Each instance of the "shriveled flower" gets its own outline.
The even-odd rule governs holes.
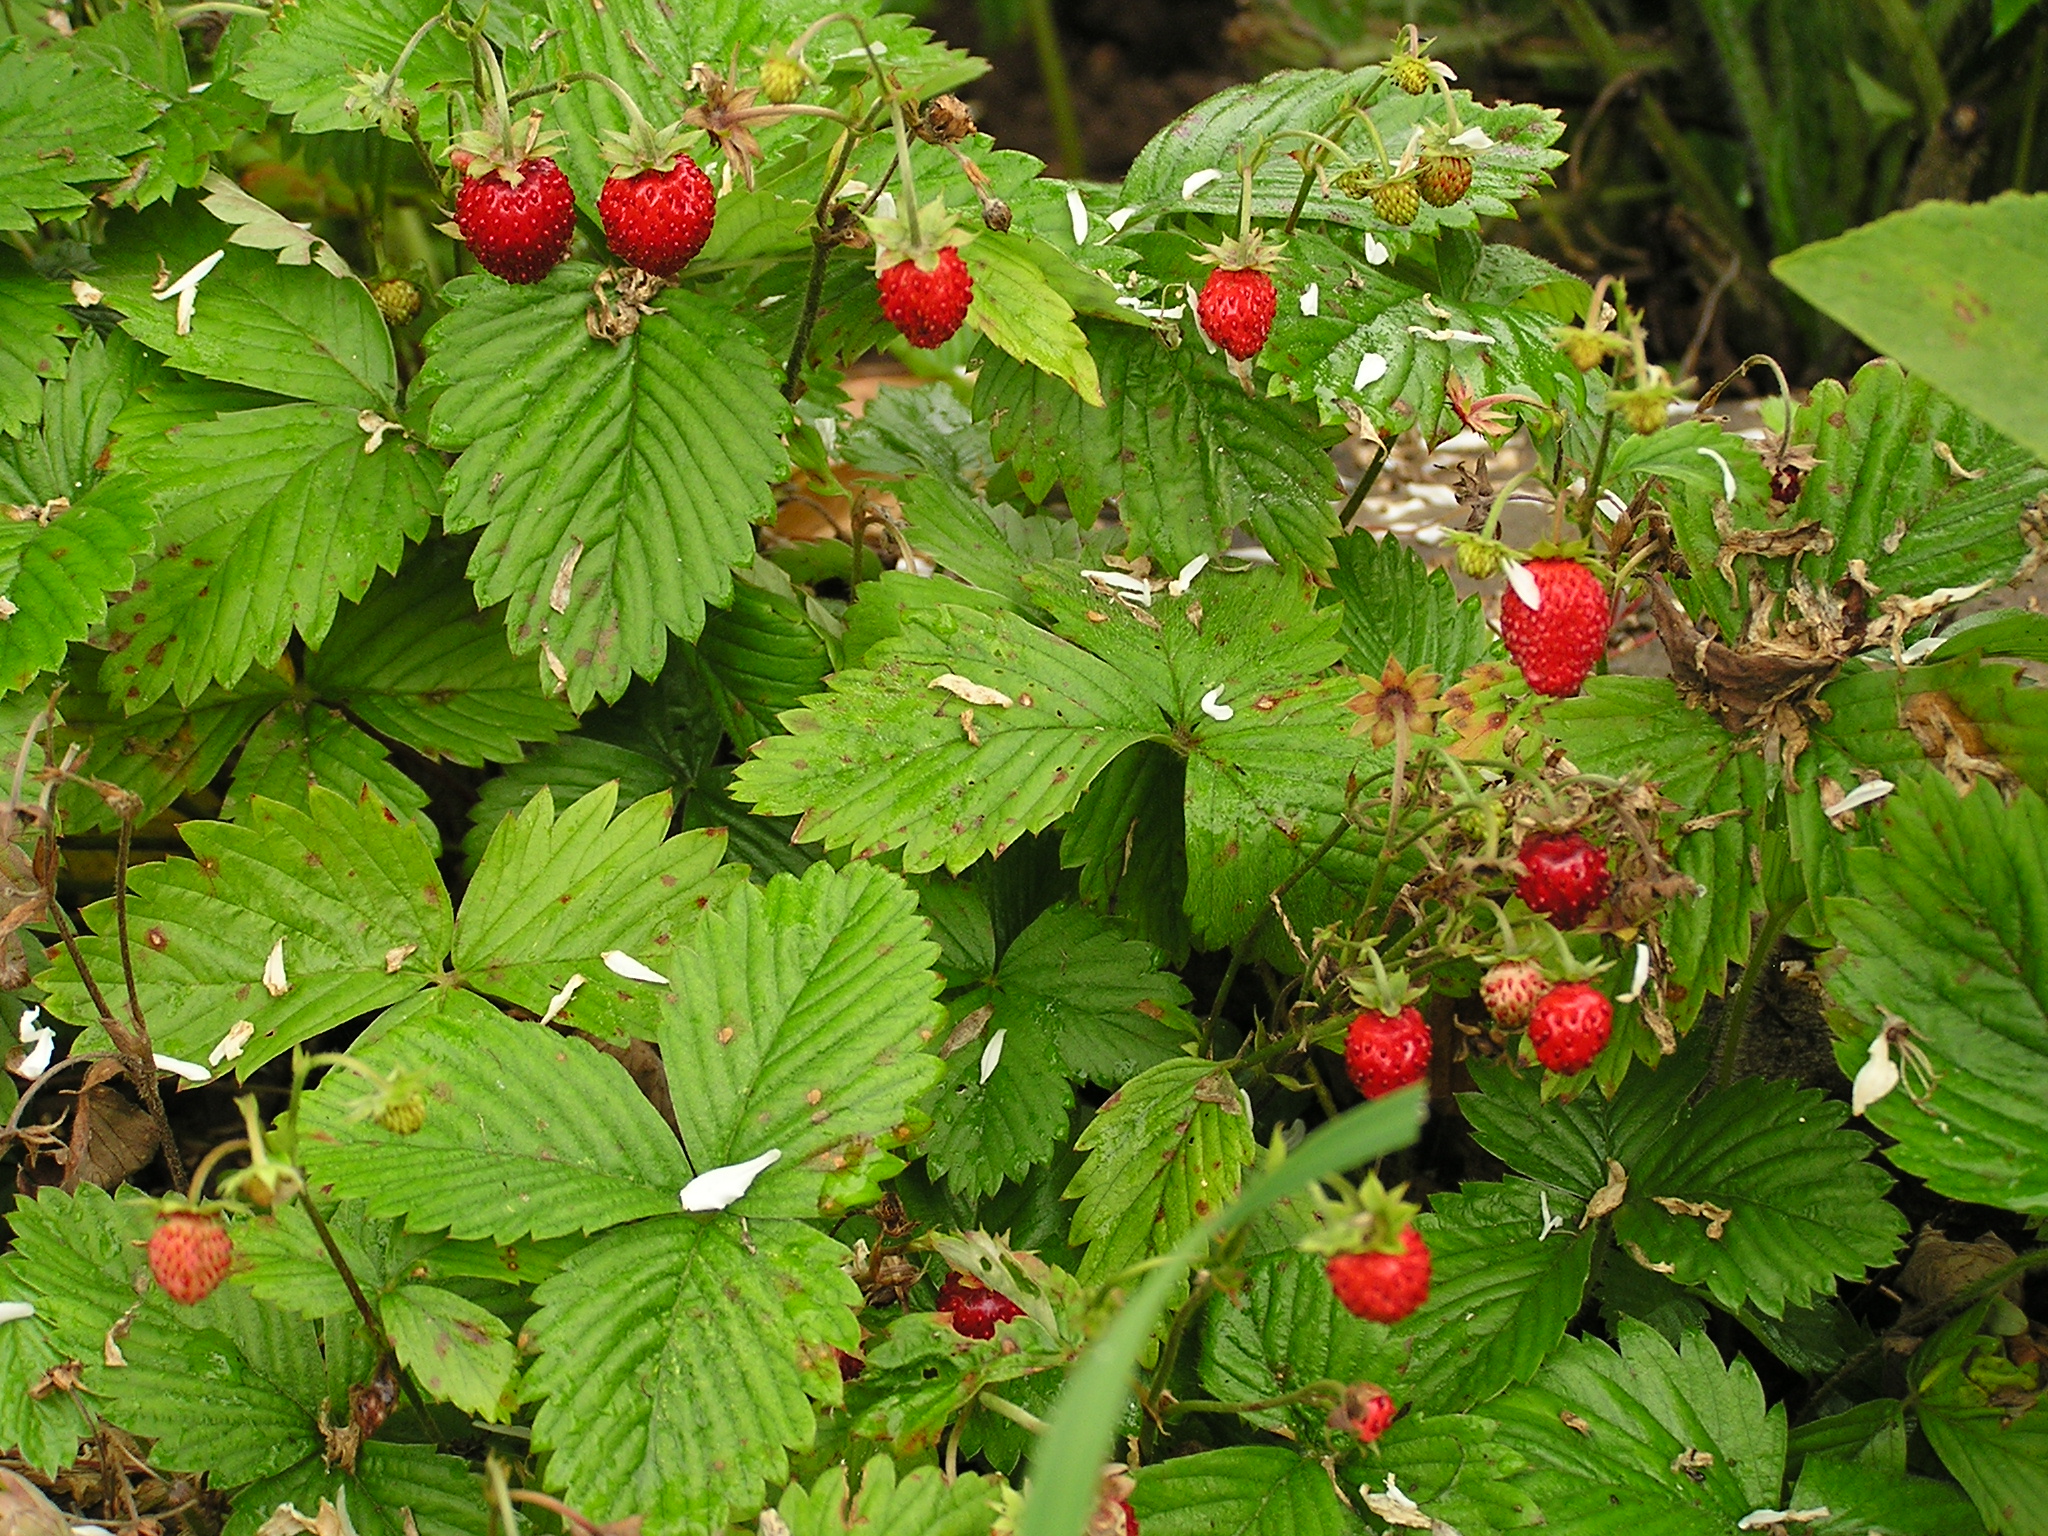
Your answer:
[[[1503,416],[1495,407],[1508,403],[1519,403],[1540,406],[1542,402],[1531,396],[1515,392],[1476,397],[1460,375],[1454,370],[1446,375],[1446,401],[1465,427],[1489,439],[1501,436],[1512,430],[1516,424],[1513,418]]]
[[[1411,677],[1397,658],[1390,657],[1378,681],[1367,681],[1346,706],[1363,718],[1352,729],[1353,735],[1369,732],[1374,746],[1383,748],[1393,742],[1404,727],[1412,734],[1432,734],[1435,715],[1446,707],[1446,702],[1438,697],[1439,680],[1436,674],[1421,670]]]

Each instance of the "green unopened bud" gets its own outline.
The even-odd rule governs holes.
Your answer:
[[[1667,419],[1667,407],[1676,397],[1676,390],[1669,385],[1652,385],[1614,391],[1608,397],[1608,406],[1620,415],[1625,425],[1639,435],[1649,435],[1663,427]]]

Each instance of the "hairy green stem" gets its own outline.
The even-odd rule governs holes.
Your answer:
[[[1042,1433],[1045,1426],[1042,1420],[1027,1410],[995,1394],[984,1391],[977,1396],[979,1404],[1034,1434]]]
[[[1267,1399],[1238,1402],[1226,1402],[1210,1400],[1192,1400],[1176,1402],[1166,1410],[1166,1417],[1174,1418],[1193,1413],[1232,1414],[1240,1415],[1318,1401],[1336,1401],[1343,1396],[1344,1384],[1333,1380],[1321,1380],[1290,1393]]]
[[[853,152],[857,135],[850,129],[843,135],[838,157],[824,185],[814,215],[813,249],[804,302],[787,361],[782,392],[787,400],[794,402],[799,396],[802,367],[816,322],[829,253],[834,243],[829,235],[832,204]],[[858,573],[858,555],[856,551],[856,577]]]
[[[1735,991],[1729,996],[1723,1015],[1721,1056],[1717,1076],[1718,1085],[1725,1087],[1732,1081],[1748,1015],[1758,982],[1791,920],[1804,904],[1804,897],[1799,897],[1770,906],[1757,935]]]

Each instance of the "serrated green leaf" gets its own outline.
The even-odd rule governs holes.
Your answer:
[[[674,987],[663,996],[659,1034],[678,1125],[698,1174],[780,1150],[779,1161],[762,1171],[737,1207],[749,1216],[815,1216],[846,1179],[873,1178],[878,1148],[894,1144],[909,1106],[938,1075],[939,1063],[922,1049],[943,1018],[933,1001],[939,982],[929,969],[937,950],[926,938],[914,895],[898,878],[869,864],[837,870],[820,863],[799,878],[781,874],[764,887],[744,885],[700,922],[669,961]]]
[[[508,1018],[471,994],[438,991],[385,1016],[353,1053],[381,1072],[414,1071],[427,1076],[428,1120],[407,1137],[355,1116],[368,1087],[349,1073],[335,1074],[304,1102],[306,1159],[319,1180],[379,1217],[402,1217],[414,1231],[445,1227],[458,1239],[487,1237],[498,1243],[601,1230],[617,1223],[670,1212],[691,1171],[674,1136],[619,1063],[581,1040]]]
[[[1089,1245],[1077,1278],[1087,1285],[1100,1284],[1139,1263],[1170,1251],[1185,1235],[1235,1198],[1244,1172],[1253,1160],[1257,1142],[1229,1072],[1204,1059],[1174,1058],[1140,1073],[1107,1100],[1075,1145],[1090,1156],[1065,1193],[1080,1202],[1073,1216],[1070,1241]]]
[[[1269,1256],[1249,1267],[1248,1278],[1235,1295],[1219,1294],[1207,1306],[1199,1370],[1202,1386],[1209,1396],[1223,1402],[1249,1402],[1278,1398],[1319,1380],[1350,1382],[1380,1381],[1391,1386],[1401,1360],[1385,1329],[1357,1318],[1340,1304],[1325,1277],[1321,1259],[1292,1249]],[[1322,1405],[1308,1404],[1247,1413],[1246,1422],[1314,1443],[1328,1414]]]
[[[1830,1516],[1807,1525],[1813,1536],[1980,1536],[1983,1526],[1964,1492],[1949,1483],[1846,1461],[1810,1456],[1804,1462],[1787,1507],[1805,1510],[1827,1508]]]
[[[1168,573],[1199,555],[1221,553],[1231,527],[1247,526],[1267,550],[1320,567],[1329,564],[1337,487],[1325,436],[1286,403],[1247,397],[1221,363],[1190,343],[1169,351],[1148,331],[1092,320],[1083,326],[1099,372],[1103,404],[1095,407],[1046,374],[1004,358],[987,359],[976,383],[975,415],[994,421],[994,442],[1030,495],[1039,501],[1062,485],[1075,516],[1085,522],[1111,497],[1130,536],[1129,554],[1147,553]]]
[[[273,671],[255,671],[235,689],[210,688],[187,708],[165,699],[131,716],[90,686],[75,685],[62,696],[59,741],[65,747],[76,743],[89,753],[87,771],[136,795],[143,802],[136,823],[147,824],[185,793],[208,784],[254,727],[286,698],[290,685]],[[66,831],[109,830],[119,825],[119,814],[98,794],[80,783],[62,787],[57,798]]]
[[[347,110],[345,102],[354,70],[391,68],[418,27],[437,12],[430,0],[355,0],[346,4],[332,3],[297,6],[281,13],[250,49],[236,78],[240,86],[279,114],[291,117],[294,131],[304,134],[363,129],[368,120]],[[423,126],[434,114],[425,109],[438,104],[435,88],[468,84],[472,65],[465,45],[445,26],[429,30],[407,62],[399,81],[405,94],[422,107]]]
[[[973,282],[973,294],[966,322],[1013,358],[1069,385],[1084,404],[1099,407],[1104,403],[1096,367],[1088,348],[1088,340],[1074,321],[1073,307],[1054,289],[1026,246],[1032,236],[1000,233],[981,232],[962,252]]]
[[[765,561],[735,572],[731,606],[709,611],[692,655],[736,750],[742,751],[778,728],[777,717],[817,690],[834,666],[834,649],[816,614],[779,568]]]
[[[1001,1504],[1001,1479],[968,1473],[949,1482],[937,1467],[919,1467],[899,1478],[895,1463],[884,1454],[865,1461],[858,1491],[849,1501],[846,1469],[842,1466],[826,1472],[807,1490],[793,1483],[776,1508],[791,1536],[845,1536],[856,1531],[862,1536],[984,1536]]]
[[[1378,678],[1390,658],[1398,660],[1410,675],[1424,671],[1435,673],[1446,688],[1475,664],[1498,654],[1498,644],[1487,626],[1477,596],[1459,601],[1445,570],[1432,570],[1399,541],[1360,531],[1334,541],[1336,563],[1329,576],[1336,601],[1342,605],[1342,632],[1348,666],[1363,676]]]
[[[0,494],[15,504],[45,505],[57,498],[79,498],[106,471],[115,424],[134,392],[159,371],[147,351],[119,333],[103,340],[95,334],[81,339],[72,350],[63,376],[42,385],[39,430],[0,445]]]
[[[364,724],[419,751],[467,765],[520,761],[523,743],[547,743],[575,723],[564,702],[544,695],[536,666],[513,656],[504,644],[501,615],[476,610],[454,551],[437,545],[414,553],[395,577],[378,579],[357,605],[341,608],[325,641],[306,663],[306,682],[321,698],[340,701]]]
[[[63,340],[78,335],[78,324],[64,307],[71,297],[64,284],[12,266],[0,273],[0,433],[15,434],[41,414],[43,383],[64,378],[69,359]]]
[[[616,814],[618,783],[611,780],[558,812],[552,795],[536,795],[517,818],[502,821],[466,894],[455,934],[454,965],[476,989],[541,1014],[576,975],[584,978],[556,1014],[560,1021],[600,1036],[652,1036],[663,988],[610,971],[601,955],[619,952],[672,979],[677,949],[707,906],[744,881],[743,870],[719,867],[726,839],[716,830],[668,836],[672,808],[666,795],[650,795]]]
[[[534,1447],[551,1452],[544,1475],[577,1508],[601,1521],[643,1514],[654,1532],[701,1530],[759,1506],[764,1484],[789,1476],[788,1449],[810,1445],[817,1425],[807,1393],[836,1403],[840,1379],[833,1348],[858,1348],[860,1291],[838,1268],[847,1250],[797,1221],[753,1219],[744,1230],[734,1214],[668,1217],[623,1228],[587,1248],[536,1292],[540,1307],[529,1326],[542,1351],[527,1377],[528,1390],[545,1398],[534,1424]]]
[[[1979,1304],[1951,1322],[1919,1351],[1912,1363],[1913,1399],[1921,1429],[1949,1472],[1962,1484],[1991,1536],[2041,1536],[2048,1531],[2048,1417],[2030,1391],[2018,1404],[1994,1396],[1973,1377],[1973,1368],[1984,1362],[2005,1374],[2013,1371],[2001,1340],[1980,1331],[1988,1302]]]
[[[1060,1061],[1068,1074],[1104,1086],[1116,1085],[1177,1052],[1191,1032],[1183,1010],[1190,999],[1186,988],[1174,974],[1160,969],[1151,947],[1125,937],[1098,916],[1078,907],[1054,906],[1036,918],[1004,951],[994,981],[998,1000],[991,1028],[1027,1013],[1048,1025]]]
[[[34,49],[20,35],[0,42],[0,230],[33,231],[41,219],[67,219],[84,212],[90,204],[84,184],[119,179],[127,170],[121,158],[149,145],[144,129],[156,118],[156,108],[140,85],[98,65],[83,67],[67,52],[56,48]]]
[[[39,675],[61,665],[69,645],[84,638],[107,618],[107,595],[134,582],[138,553],[148,548],[155,519],[140,478],[123,474],[98,483],[69,507],[48,510],[47,522],[35,516],[0,523],[0,585],[7,609],[0,621],[0,692],[25,688]]]
[[[595,268],[567,262],[538,284],[519,288],[484,276],[456,280],[441,291],[452,311],[428,336],[431,359],[417,388],[437,390],[429,436],[436,447],[467,450],[446,477],[448,532],[485,528],[469,565],[482,604],[511,599],[505,620],[516,653],[546,648],[565,671],[572,707],[621,696],[633,673],[651,676],[661,668],[669,633],[693,639],[703,626],[705,606],[727,602],[734,567],[752,556],[751,524],[772,514],[770,488],[788,468],[778,435],[789,419],[772,363],[754,332],[731,312],[686,290],[670,290],[634,334],[614,344],[594,339],[585,326]]]
[[[1061,848],[1062,864],[1079,871],[1080,896],[1103,913],[1124,919],[1138,936],[1153,944],[1169,963],[1183,963],[1191,946],[1191,930],[1185,907],[1188,882],[1185,823],[1186,770],[1184,760],[1167,745],[1147,741],[1122,754],[1097,777],[1064,821]]]
[[[932,1175],[943,1178],[954,1196],[968,1203],[995,1192],[1008,1181],[1020,1179],[1055,1152],[1068,1129],[1074,1094],[1046,1022],[1027,1008],[1000,1024],[989,1014],[978,1033],[951,1053],[929,1102],[934,1126],[920,1143]],[[995,1006],[1000,994],[977,988],[956,1001],[952,1012],[962,1015]],[[983,1075],[989,1051],[997,1056]]]
[[[1330,1474],[1319,1463],[1291,1450],[1267,1446],[1237,1446],[1169,1459],[1143,1468],[1130,1501],[1143,1530],[1165,1536],[1337,1536],[1357,1530],[1356,1516],[1340,1501]]]
[[[506,1396],[514,1374],[517,1356],[505,1323],[482,1306],[437,1287],[416,1284],[402,1287],[383,1296],[378,1311],[400,1362],[427,1394],[491,1421],[507,1416]]]
[[[1836,1042],[1837,1061],[1852,1075],[1865,1064],[1871,1039],[1891,1016],[1907,1019],[1935,1077],[1931,1095],[1918,1073],[1867,1110],[1871,1122],[1897,1141],[1887,1157],[1947,1195],[2032,1213],[2048,1207],[2048,974],[2041,969],[2048,952],[2048,810],[2033,791],[2021,791],[2009,806],[1986,784],[1960,798],[1945,781],[1931,777],[1901,786],[1883,804],[1880,823],[1887,848],[1856,849],[1848,858],[1851,898],[1830,901],[1828,915],[1848,953],[1829,988],[1855,1020]]]
[[[0,1448],[9,1449],[46,1476],[73,1463],[80,1441],[92,1432],[84,1401],[71,1391],[45,1389],[53,1369],[66,1363],[66,1355],[56,1346],[49,1323],[38,1315],[19,1319],[0,1329]],[[0,1262],[0,1298],[13,1302],[29,1300],[34,1293],[21,1278],[22,1263],[12,1256]]]
[[[412,994],[438,969],[452,933],[448,895],[420,834],[376,800],[354,803],[314,786],[307,811],[258,799],[239,823],[191,821],[179,828],[199,862],[178,858],[137,867],[130,880],[129,916],[136,985],[157,1051],[202,1064],[239,1019],[252,1022],[255,1033],[232,1068],[240,1077],[313,1035]],[[86,909],[91,934],[78,942],[86,962],[100,978],[123,974],[111,899]],[[89,1024],[97,1017],[68,958],[46,975],[51,1012],[74,1023]],[[273,997],[262,983],[268,957],[282,939],[287,990]]]
[[[354,1315],[354,1301],[299,1201],[274,1210],[268,1220],[251,1223],[237,1233],[238,1264],[231,1278],[264,1301],[314,1321]],[[406,1233],[398,1221],[371,1219],[361,1201],[347,1200],[325,1209],[325,1220],[356,1281],[372,1299],[398,1286],[442,1240],[437,1237]]]
[[[253,1536],[283,1503],[310,1515],[318,1511],[322,1499],[345,1507],[358,1536],[463,1536],[488,1536],[490,1520],[482,1482],[460,1458],[436,1453],[431,1447],[370,1440],[361,1446],[354,1476],[326,1467],[317,1454],[282,1473],[240,1491],[222,1536]]]
[[[220,808],[223,819],[236,820],[259,798],[310,811],[309,792],[315,783],[353,802],[368,793],[402,816],[419,832],[432,856],[440,853],[439,832],[425,812],[427,792],[392,763],[384,746],[351,723],[338,709],[288,699],[260,721],[244,743],[232,785]]]

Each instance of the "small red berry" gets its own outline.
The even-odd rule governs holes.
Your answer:
[[[1548,916],[1559,927],[1572,929],[1606,899],[1611,887],[1606,852],[1575,832],[1560,833],[1534,832],[1525,838],[1517,854],[1524,871],[1517,883],[1517,893],[1532,911]]]
[[[926,270],[914,259],[906,259],[884,269],[877,278],[881,306],[885,315],[915,348],[934,349],[949,340],[959,329],[969,309],[973,291],[972,278],[957,249],[949,246],[939,249],[933,268]]]
[[[1381,1437],[1397,1416],[1398,1408],[1390,1394],[1377,1384],[1357,1383],[1346,1388],[1341,1403],[1332,1413],[1328,1422],[1331,1429],[1353,1433],[1361,1445],[1369,1445]]]
[[[1547,695],[1568,696],[1576,693],[1605,652],[1610,618],[1608,594],[1596,576],[1577,560],[1548,557],[1527,562],[1524,569],[1533,580],[1540,598],[1540,607],[1531,609],[1511,586],[1502,599],[1501,630],[1504,643],[1532,689]]]
[[[537,283],[566,256],[574,225],[574,197],[568,181],[553,160],[544,157],[523,161],[514,173],[519,179],[516,186],[497,168],[476,176],[464,175],[456,200],[456,223],[479,266],[510,283]]]
[[[1008,1298],[966,1275],[951,1273],[942,1285],[938,1297],[938,1312],[949,1314],[953,1330],[965,1338],[991,1339],[998,1325],[1022,1315],[1022,1309]]]
[[[182,1305],[193,1305],[209,1296],[228,1272],[235,1254],[231,1238],[218,1216],[195,1211],[179,1211],[162,1216],[148,1243],[147,1252],[152,1274],[165,1292]]]
[[[1125,1536],[1139,1536],[1140,1528],[1138,1518],[1133,1507],[1128,1500],[1118,1500],[1118,1506],[1123,1516]]]
[[[1266,344],[1275,316],[1277,303],[1274,282],[1266,271],[1256,268],[1218,268],[1213,268],[1197,298],[1197,315],[1203,333],[1232,358],[1241,361],[1255,356]]]
[[[1612,1036],[1612,1004],[1604,994],[1588,984],[1573,982],[1556,987],[1538,1003],[1530,1019],[1528,1035],[1542,1066],[1563,1076],[1583,1072],[1602,1051]]]
[[[716,193],[709,178],[693,160],[681,155],[666,173],[652,168],[606,180],[599,198],[599,212],[609,250],[629,265],[662,278],[672,277],[700,252],[712,232],[716,211]]]
[[[1550,987],[1550,983],[1540,967],[1529,961],[1512,961],[1497,964],[1486,973],[1480,984],[1481,997],[1492,1017],[1500,1024],[1515,1027],[1526,1024],[1534,1007]]]
[[[865,1361],[859,1356],[835,1348],[834,1352],[842,1382],[850,1382],[858,1378],[865,1370]]]
[[[1356,1316],[1387,1324],[1395,1323],[1414,1312],[1427,1300],[1430,1280],[1430,1253],[1419,1233],[1411,1225],[1402,1232],[1402,1253],[1367,1252],[1336,1255],[1329,1259],[1325,1270],[1333,1291],[1342,1305]]]
[[[1427,1077],[1431,1059],[1432,1041],[1429,1028],[1416,1008],[1406,1005],[1395,1016],[1373,1010],[1362,1011],[1353,1019],[1347,1034],[1345,1057],[1348,1075],[1363,1097],[1372,1100]]]

